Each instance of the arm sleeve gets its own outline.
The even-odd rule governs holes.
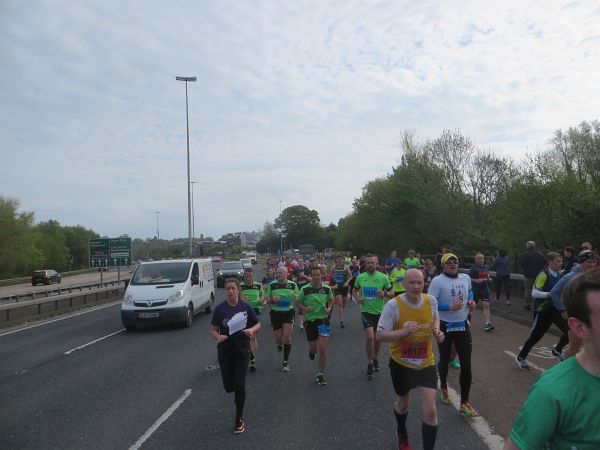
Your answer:
[[[537,289],[534,287],[532,290],[532,297],[535,298],[539,298],[544,299],[548,298],[550,293],[549,292],[541,291]]]
[[[557,310],[561,312],[566,310],[565,309],[564,305],[561,299],[562,291],[563,293],[564,288],[570,279],[570,277],[565,276],[559,280],[557,284],[553,287],[551,291],[551,295],[553,303]]]
[[[435,319],[439,317],[438,312],[438,306],[437,299],[434,297],[430,295],[429,298],[431,306],[432,314],[432,318]]]
[[[557,425],[560,421],[560,406],[557,399],[552,398],[551,390],[551,386],[545,387],[542,381],[538,380],[532,388],[526,401],[517,418],[509,435],[514,444],[522,450],[536,450],[545,448],[546,444],[553,434]],[[539,413],[543,410],[543,414]]]
[[[377,326],[377,331],[390,331],[394,329],[394,325],[397,321],[395,312],[396,308],[396,301],[390,301],[385,304]]]
[[[219,310],[215,308],[211,320],[211,325],[212,325],[220,329],[221,322],[221,318],[219,312]]]

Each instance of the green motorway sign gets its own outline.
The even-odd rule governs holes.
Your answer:
[[[98,238],[89,240],[89,265],[91,268],[100,267],[109,267],[126,266],[131,264],[131,238]]]

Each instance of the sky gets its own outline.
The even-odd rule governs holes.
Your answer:
[[[190,167],[194,199],[194,234],[217,238],[228,232],[259,230],[278,216],[280,208],[299,204],[318,211],[322,224],[336,223],[351,211],[366,182],[387,175],[401,159],[400,134],[407,129],[421,141],[438,137],[445,130],[459,130],[480,148],[520,160],[527,153],[545,149],[553,131],[598,118],[600,99],[600,7],[597,1],[321,1],[118,1],[114,0],[46,1],[0,0],[0,196],[19,199],[21,211],[34,212],[36,222],[56,220],[63,225],[82,225],[104,236],[154,237],[157,231],[157,213],[161,238],[170,239],[188,236],[185,83],[175,80],[175,76],[197,76],[197,83],[188,83]]]

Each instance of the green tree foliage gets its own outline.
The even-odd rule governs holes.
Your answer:
[[[319,216],[317,210],[311,210],[302,205],[296,205],[285,208],[281,213],[279,217],[275,219],[274,226],[282,231],[285,239],[287,248],[291,247],[296,248],[305,243],[314,243],[320,241],[322,232]]]
[[[10,278],[19,276],[30,273],[32,269],[43,261],[43,257],[34,244],[33,213],[29,212],[18,212],[19,204],[18,200],[7,198],[0,196],[0,278]]]
[[[276,253],[280,246],[280,233],[275,227],[273,223],[267,221],[264,225],[261,235],[261,239],[257,242],[256,247],[257,252],[262,253]]]

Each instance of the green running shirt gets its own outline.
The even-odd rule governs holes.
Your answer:
[[[372,276],[367,272],[360,274],[356,279],[354,287],[360,289],[362,298],[361,305],[361,312],[364,312],[372,314],[381,314],[385,303],[385,298],[377,295],[376,291],[381,290],[391,290],[391,284],[389,278],[384,274],[376,270]]]
[[[311,284],[303,286],[300,290],[297,302],[301,303],[305,306],[310,306],[313,310],[304,314],[305,320],[312,321],[319,319],[326,319],[328,316],[325,310],[328,306],[328,304],[331,305],[334,299],[333,289],[329,286],[323,283],[320,288],[316,288]]]
[[[266,297],[269,299],[274,296],[280,296],[279,300],[275,303],[271,305],[271,311],[288,311],[294,309],[294,295],[297,296],[299,292],[296,283],[290,280],[284,283],[279,283],[279,280],[275,280],[269,284],[267,288]]]

